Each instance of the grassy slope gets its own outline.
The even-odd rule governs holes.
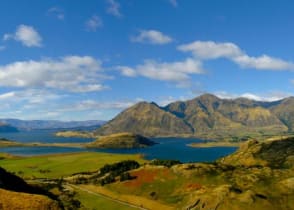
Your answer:
[[[80,190],[77,190],[77,199],[81,202],[82,206],[85,209],[98,210],[120,209],[118,210],[131,210],[136,208],[129,207],[104,198],[100,198],[96,196]]]
[[[14,209],[23,210],[27,209],[34,210],[48,209],[53,210],[59,210],[58,204],[57,202],[52,200],[45,196],[41,195],[30,194],[24,193],[15,192],[6,190],[0,189],[0,209]]]
[[[25,178],[58,178],[82,171],[93,171],[97,170],[107,163],[112,163],[120,161],[129,159],[138,161],[142,163],[144,160],[138,155],[126,155],[103,153],[85,152],[83,153],[76,153],[57,155],[52,155],[32,157],[25,157],[10,159],[4,159],[0,160],[0,165],[7,170],[15,173]]]

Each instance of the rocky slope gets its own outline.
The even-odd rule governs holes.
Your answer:
[[[291,131],[294,125],[294,98],[288,98],[280,101],[272,102],[260,102],[243,98],[233,100],[225,99],[221,99],[213,95],[205,94],[194,99],[186,101],[180,101],[172,103],[164,107],[160,107],[154,103],[141,102],[129,108],[121,113],[112,120],[94,132],[97,134],[111,134],[119,132],[132,132],[148,136],[209,136],[211,134],[223,137],[224,135],[241,136],[250,133],[254,133],[261,134],[265,133],[274,134]]]

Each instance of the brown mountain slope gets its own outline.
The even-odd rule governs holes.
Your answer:
[[[206,94],[191,100],[184,102],[176,102],[169,105],[164,109],[171,112],[180,117],[183,117],[186,121],[192,125],[196,132],[202,132],[213,131],[217,132],[238,130],[259,131],[265,131],[270,130],[279,132],[287,130],[284,124],[269,110],[259,105],[259,102],[257,102],[247,99],[240,98],[235,100],[231,100],[221,99],[209,94]]]
[[[289,131],[294,131],[294,97],[290,97],[280,101],[280,102],[273,105],[270,109],[284,124],[288,127]]]
[[[123,112],[95,132],[98,134],[111,134],[119,132],[131,132],[148,136],[189,136],[193,135],[198,137],[205,136],[209,138],[215,136],[241,136],[247,133],[261,133],[276,134],[286,132],[294,127],[294,98],[286,99],[281,101],[271,102],[262,102],[241,98],[232,100],[226,99],[222,99],[210,94],[205,94],[191,100],[174,102],[164,107],[160,107],[153,103],[142,102],[131,107]]]
[[[146,136],[169,136],[190,135],[193,133],[192,129],[184,120],[177,117],[171,113],[167,112],[159,107],[153,103],[141,102],[129,108],[121,113],[116,117],[108,123],[103,126],[96,131],[96,134],[103,135],[114,134],[112,133],[129,132],[139,134]]]

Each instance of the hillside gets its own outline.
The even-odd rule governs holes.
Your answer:
[[[117,133],[119,134],[114,134],[107,136],[103,136],[99,137],[96,141],[93,142],[88,144],[87,147],[92,148],[138,148],[151,146],[155,144],[156,143],[147,138],[140,135],[138,135],[130,133]]]
[[[26,209],[37,210],[42,209],[47,210],[56,210],[61,209],[57,201],[55,201],[44,195],[46,192],[39,188],[33,187],[29,185],[22,179],[6,171],[0,167],[0,209],[6,210],[15,209],[21,209],[19,210]]]
[[[282,122],[288,127],[289,131],[294,131],[294,97],[290,97],[280,101],[278,103],[274,104],[270,107],[270,109],[280,120]]]
[[[189,163],[181,164],[180,162],[171,160],[154,160],[142,165],[127,161],[118,162],[113,164],[107,164],[98,170],[86,173],[78,173],[65,178],[66,181],[75,184],[80,184],[81,187],[94,193],[99,193],[148,209],[182,209],[197,210],[201,209],[206,210],[226,210],[230,209],[235,210],[246,210],[250,209],[263,210],[274,210],[279,209],[283,210],[294,209],[294,138],[288,138],[281,140],[269,140],[262,142],[251,140],[244,143],[239,150],[232,154],[216,161],[212,163]],[[125,167],[130,164],[136,167]]]
[[[246,167],[261,165],[259,166],[264,166],[274,168],[294,168],[294,138],[289,138],[284,140],[266,141],[261,143],[255,140],[251,140],[242,145],[238,151],[231,155],[222,158],[219,162],[223,164],[231,165],[236,166],[248,166]]]
[[[174,102],[164,107],[160,107],[154,103],[141,102],[127,109],[110,121],[95,131],[95,133],[105,135],[120,132],[132,132],[148,136],[191,136],[211,138],[229,136],[244,136],[252,134],[276,134],[291,131],[294,126],[294,98],[289,98],[274,102],[263,102],[251,100],[243,98],[234,99],[222,99],[210,94],[205,94],[191,100]]]

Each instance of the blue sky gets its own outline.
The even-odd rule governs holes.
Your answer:
[[[98,0],[81,1],[59,0],[36,0],[24,1],[10,0],[1,2],[0,11],[1,24],[0,31],[0,118],[41,119],[82,120],[94,119],[109,120],[122,110],[142,100],[153,101],[161,105],[178,100],[186,100],[208,92],[223,98],[247,97],[258,100],[276,100],[293,95],[294,87],[294,21],[294,2],[289,0],[256,1],[250,0]]]

